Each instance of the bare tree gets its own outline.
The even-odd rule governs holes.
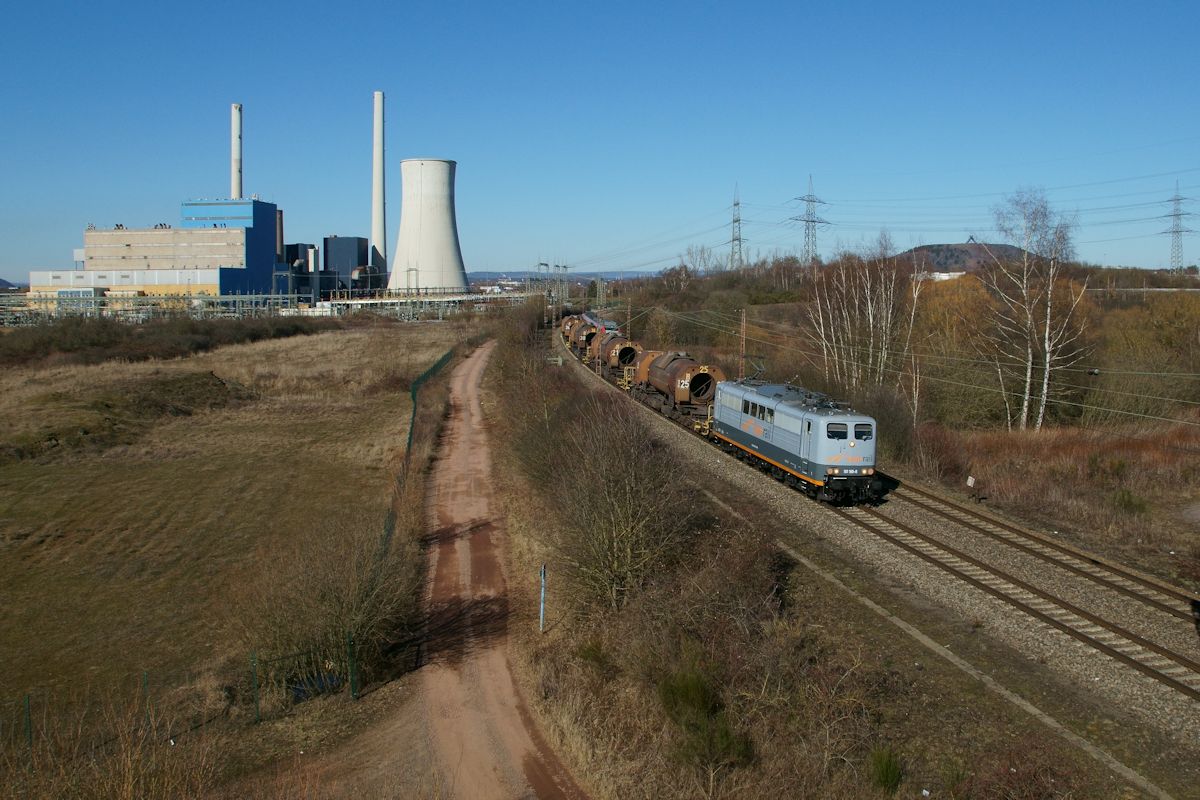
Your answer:
[[[685,292],[695,276],[695,270],[681,257],[679,264],[663,272],[662,276],[665,284],[670,291],[674,293],[680,293]]]
[[[548,440],[560,469],[554,491],[563,524],[548,539],[568,570],[576,598],[586,604],[619,609],[653,574],[679,555],[700,514],[696,501],[678,479],[676,466],[626,401],[592,394],[585,402],[577,424],[557,437]]]
[[[1078,312],[1087,284],[1073,286],[1062,277],[1063,266],[1072,256],[1071,221],[1054,211],[1042,191],[1023,188],[995,209],[996,228],[1004,239],[1018,249],[1012,257],[989,249],[992,263],[980,276],[994,301],[992,318],[984,336],[1005,400],[1009,428],[1025,429],[1032,423],[1036,430],[1042,427],[1053,378],[1061,370],[1079,361],[1087,352],[1083,345],[1084,319]],[[1010,401],[1010,395],[1019,399],[1019,404]]]
[[[686,262],[691,264],[694,269],[702,274],[710,274],[724,269],[726,264],[721,258],[717,256],[711,248],[703,245],[689,245],[686,251]]]
[[[851,391],[884,384],[891,374],[900,374],[899,367],[907,358],[920,287],[913,284],[912,274],[896,262],[890,237],[884,231],[872,250],[864,255],[845,254],[814,276],[814,302],[809,311],[811,337],[821,351],[826,379],[840,383]]]

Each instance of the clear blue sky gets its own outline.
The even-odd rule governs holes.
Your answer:
[[[177,223],[180,200],[227,195],[229,104],[245,107],[245,189],[284,208],[288,241],[316,241],[328,234],[369,236],[372,90],[383,89],[388,99],[388,227],[393,246],[399,219],[399,159],[420,156],[458,160],[458,225],[468,269],[524,269],[543,259],[605,269],[667,266],[691,243],[727,248],[729,207],[739,186],[749,252],[801,248],[802,229],[781,222],[801,210],[788,201],[805,193],[810,172],[830,226],[821,232],[820,251],[861,246],[886,227],[899,247],[989,237],[990,207],[1018,187],[1041,186],[1061,211],[1078,214],[1078,255],[1095,263],[1161,266],[1169,262],[1167,203],[1178,179],[1183,195],[1200,197],[1200,116],[1194,55],[1200,23],[1199,3],[692,3],[227,3],[15,4],[6,13],[0,89],[4,122],[0,127],[0,277],[25,281],[29,267],[68,267],[85,225]],[[1184,241],[1185,261],[1197,262],[1200,235]]]

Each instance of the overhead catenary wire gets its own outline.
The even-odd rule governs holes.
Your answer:
[[[1136,376],[1141,377],[1159,377],[1180,378],[1192,380],[1200,378],[1200,373],[1188,372],[1173,372],[1111,369],[1106,367],[1103,371],[1107,374]],[[923,350],[920,354],[934,360],[963,363],[975,363],[990,369],[997,362],[981,358],[970,358],[932,353]],[[791,330],[799,330],[787,323],[764,320],[754,320],[755,324]],[[1093,366],[1082,366],[1078,367],[1059,367],[1061,371],[1086,373],[1100,368]],[[705,309],[701,312],[718,316],[729,322],[737,322],[736,318],[729,314],[710,309]],[[1007,366],[1023,366],[1023,362],[1002,359],[1001,364]]]
[[[1050,403],[1115,414],[1200,428],[1200,422],[1196,422],[1102,406],[1057,398],[1047,397],[1046,401]],[[1016,399],[1022,397],[1021,393],[991,386],[968,383],[940,377],[926,375],[925,380],[998,394]],[[814,360],[816,353],[768,340],[746,336],[747,340],[788,352],[793,352],[805,356],[813,366],[818,366]],[[730,335],[738,335],[736,330],[719,326],[662,308],[664,313],[677,318]],[[902,377],[907,371],[889,367],[882,367],[883,371]],[[860,362],[835,355],[835,359],[854,366],[862,366]]]
[[[1138,398],[1148,400],[1194,406],[1200,406],[1200,402],[1183,398],[1148,395],[1142,392],[1133,392],[1099,386],[1087,386],[1060,382],[1055,385],[1060,388]],[[980,372],[991,373],[997,363],[1011,367],[1023,367],[1023,364],[1008,360],[1002,362],[979,359],[965,359],[949,356],[932,355],[917,353],[924,361],[941,362],[964,362],[971,365],[976,365]],[[847,349],[862,352],[867,348],[851,345],[841,345],[839,349]],[[815,357],[823,355],[814,350],[809,355]],[[721,315],[724,319],[729,320],[728,325],[732,322],[727,315]],[[793,339],[798,338],[784,334],[785,338]],[[858,366],[859,362],[850,362]],[[989,387],[979,386],[983,390]],[[1069,368],[1058,368],[1065,371]],[[814,341],[810,335],[809,341]]]

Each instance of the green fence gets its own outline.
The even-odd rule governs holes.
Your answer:
[[[412,410],[406,446],[406,459],[411,451],[417,415],[419,392],[424,383],[436,375],[452,358],[454,354],[453,348],[440,357],[438,361],[426,370],[413,381],[410,390],[410,395]]]

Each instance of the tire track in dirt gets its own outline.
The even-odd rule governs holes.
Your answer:
[[[499,553],[504,544],[503,520],[493,515],[490,450],[478,397],[483,371],[496,343],[488,342],[457,367],[451,377],[451,412],[430,481],[431,527],[436,545],[432,547],[427,606],[429,620],[428,665],[422,669],[422,686],[439,783],[449,795],[461,798],[501,798],[530,797],[552,800],[586,797],[538,732],[514,682],[507,657],[507,589],[505,572]]]

